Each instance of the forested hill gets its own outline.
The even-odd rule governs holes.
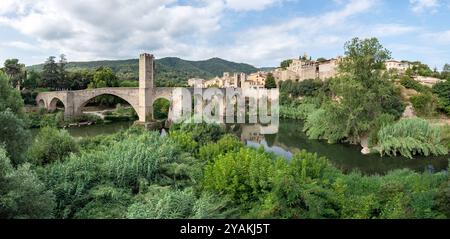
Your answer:
[[[208,79],[217,76],[221,76],[225,72],[239,72],[252,73],[258,71],[258,69],[248,64],[231,62],[218,58],[214,58],[202,61],[189,61],[173,57],[169,57],[156,60],[156,76],[158,83],[171,84],[186,84],[187,79],[195,77]],[[66,70],[73,71],[85,69],[94,70],[100,67],[109,67],[121,78],[125,80],[138,80],[138,59],[130,59],[128,60],[98,61],[84,62],[70,62],[67,66]],[[43,64],[39,65],[29,66],[28,69],[31,70],[42,71]]]

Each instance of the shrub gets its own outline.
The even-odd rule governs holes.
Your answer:
[[[236,152],[231,152],[224,155],[219,155],[216,160],[205,168],[203,184],[206,190],[211,190],[223,195],[228,195],[235,200],[236,203],[244,204],[257,201],[261,195],[269,191],[270,189],[270,180],[272,173],[272,160],[267,154],[251,148],[242,148]]]
[[[12,161],[13,165],[18,165],[24,161],[24,153],[29,145],[30,133],[26,128],[26,123],[10,110],[8,109],[4,111],[0,111],[0,146],[4,145]]]
[[[438,100],[435,96],[430,93],[425,93],[427,94],[421,94],[411,97],[411,102],[413,105],[416,112],[419,116],[428,117],[430,117],[436,114],[436,110],[438,106]]]
[[[149,192],[143,195],[138,195],[138,201],[130,206],[127,213],[127,218],[136,219],[172,219],[189,218],[192,213],[193,206],[196,200],[192,190],[186,189],[182,191],[178,190],[171,190],[170,188],[152,187]]]
[[[182,151],[188,152],[194,154],[197,152],[198,148],[198,144],[193,138],[193,134],[188,132],[183,132],[176,130],[174,130],[170,132],[169,137],[175,141],[178,144]]]
[[[103,166],[106,171],[108,178],[114,182],[117,186],[137,189],[138,181],[142,178],[152,182],[159,180],[163,173],[165,165],[173,163],[177,160],[177,154],[178,150],[175,143],[168,137],[161,138],[159,134],[155,132],[152,132],[133,137],[128,138],[114,145],[108,152],[108,159]]]
[[[446,115],[450,115],[450,79],[447,80],[442,82],[441,82],[433,86],[433,93],[435,93],[439,98],[439,109],[444,112],[448,114]]]
[[[221,139],[216,142],[218,143],[209,143],[201,147],[198,154],[199,158],[206,162],[213,161],[217,157],[220,155],[230,152],[238,151],[239,149],[243,147],[243,145],[241,141],[234,136],[232,135],[226,135],[221,138]]]
[[[180,124],[173,124],[171,128],[171,130],[179,130],[183,132],[191,133],[194,140],[200,144],[198,145],[203,145],[211,142],[215,142],[221,138],[225,133],[225,131],[221,126],[214,124],[200,123],[202,124],[190,123],[182,123]]]
[[[9,160],[4,149],[0,146],[0,218],[5,219],[9,219],[13,218],[18,219],[37,219],[52,218],[55,205],[54,196],[51,191],[48,191],[45,186],[31,169],[29,164],[24,164],[15,169],[14,169]]]
[[[36,137],[32,146],[28,151],[28,159],[38,165],[44,165],[49,164],[56,161],[60,161],[72,153],[76,153],[79,152],[79,147],[77,143],[73,137],[65,130],[59,130],[54,128],[46,127],[42,128]]]
[[[441,131],[439,127],[431,126],[426,120],[418,119],[403,119],[392,125],[385,126],[379,131],[378,135],[381,155],[388,155],[390,156],[399,154],[412,159],[414,155],[423,155],[427,156],[432,155],[444,155],[448,153],[448,150],[446,146],[441,143]]]
[[[422,93],[430,92],[430,88],[426,87],[427,86],[422,85],[417,81],[408,76],[403,76],[400,81],[400,84],[404,86],[404,87],[408,89],[412,89]]]

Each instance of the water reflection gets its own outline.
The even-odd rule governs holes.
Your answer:
[[[242,141],[248,146],[258,148],[262,146],[265,150],[290,159],[294,153],[298,152],[303,149],[326,157],[338,168],[345,172],[359,171],[365,174],[384,174],[391,170],[408,168],[420,172],[434,172],[446,170],[448,165],[449,156],[435,157],[417,157],[413,160],[401,157],[381,157],[377,154],[367,155],[362,155],[360,146],[340,144],[331,145],[317,140],[309,140],[302,130],[303,126],[300,121],[290,120],[281,120],[278,134],[267,135],[261,134],[260,125],[251,125],[227,126],[233,132],[240,136]]]

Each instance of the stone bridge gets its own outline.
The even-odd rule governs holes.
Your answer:
[[[36,99],[38,105],[50,111],[55,111],[59,100],[65,106],[65,111],[64,113],[65,119],[71,119],[81,115],[84,107],[90,100],[102,95],[112,95],[121,98],[130,104],[139,116],[139,122],[149,122],[153,120],[153,105],[156,100],[163,98],[169,100],[171,107],[169,113],[169,120],[174,104],[182,104],[174,99],[173,93],[176,88],[160,87],[154,87],[154,59],[153,55],[147,54],[141,54],[139,61],[139,87],[135,88],[102,88],[73,91],[61,91],[45,92],[39,93]],[[188,90],[192,94],[194,90],[193,88],[183,88],[183,90]],[[220,89],[221,93],[225,91],[225,89]]]

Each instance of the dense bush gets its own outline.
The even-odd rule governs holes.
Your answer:
[[[55,206],[54,197],[51,191],[47,190],[45,185],[39,180],[37,176],[30,168],[30,164],[24,164],[15,169],[12,165],[4,149],[0,146],[0,218],[31,219],[43,219],[53,217],[53,210]]]
[[[209,143],[199,148],[199,152],[198,155],[199,159],[200,159],[206,162],[212,161],[217,157],[220,155],[225,154],[229,152],[233,152],[237,151],[241,148],[243,147],[243,143],[233,135],[226,135],[221,138],[221,139],[216,142],[218,143]]]
[[[28,151],[27,156],[30,162],[33,162],[38,165],[43,165],[50,164],[56,161],[60,161],[72,153],[76,153],[79,151],[79,147],[76,141],[70,135],[66,130],[59,130],[55,128],[46,127],[42,128],[35,138],[34,142]]]
[[[295,82],[290,80],[282,82],[280,88],[281,92],[285,92],[294,97],[307,96],[314,96],[324,84],[324,82],[320,80],[310,79],[309,80],[305,80],[300,82]]]
[[[438,105],[438,100],[433,94],[429,93],[424,93],[426,94],[421,94],[411,97],[411,101],[418,116],[427,117],[435,116]]]
[[[405,88],[410,89],[416,90],[418,92],[427,93],[425,92],[430,92],[430,88],[427,87],[421,84],[417,81],[408,76],[403,76],[400,81],[400,84],[404,86]]]
[[[241,203],[254,202],[258,200],[262,195],[270,190],[270,178],[273,172],[272,167],[272,159],[267,155],[257,150],[249,148],[242,148],[237,152],[231,152],[227,154],[218,156],[212,164],[208,165],[205,169],[203,185],[207,189],[216,191],[220,194],[230,195],[235,201]]]
[[[192,134],[192,138],[201,145],[212,142],[215,142],[220,139],[225,132],[225,131],[221,126],[214,124],[200,123],[202,124],[190,123],[183,123],[179,124],[174,124],[172,125],[171,130],[178,130],[182,132],[187,132]]]
[[[4,145],[14,165],[18,165],[24,161],[24,153],[29,145],[30,133],[26,128],[26,123],[10,110],[8,109],[4,111],[0,111],[0,146]]]
[[[439,98],[439,108],[448,115],[450,115],[450,79],[446,80],[437,84],[433,87],[433,91]]]
[[[441,142],[442,139],[441,128],[433,126],[425,120],[419,119],[403,119],[392,125],[387,125],[381,128],[378,134],[378,137],[381,155],[395,155],[399,154],[406,157],[411,158],[416,155],[423,155],[427,156],[432,155],[444,155],[448,153],[447,147]]]

